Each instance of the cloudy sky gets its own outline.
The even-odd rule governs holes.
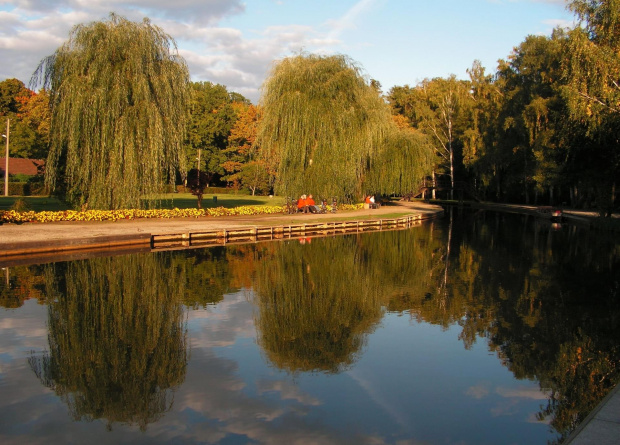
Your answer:
[[[395,85],[414,85],[425,78],[444,77],[452,74],[466,79],[466,70],[478,58],[490,73],[495,71],[498,59],[504,58],[530,34],[549,35],[555,26],[572,26],[573,14],[567,11],[565,0],[245,0],[0,0],[0,80],[14,77],[28,83],[39,61],[63,43],[74,25],[104,19],[111,11],[137,22],[147,17],[176,40],[181,54],[187,62],[193,80],[217,82],[257,103],[260,96],[260,88],[274,61],[302,51],[325,54],[346,54],[360,65],[368,76],[380,82],[385,93]]]

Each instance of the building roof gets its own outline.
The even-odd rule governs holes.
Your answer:
[[[22,174],[27,175],[35,175],[43,173],[44,160],[20,158],[13,158],[9,157],[9,166],[8,170],[10,175]],[[1,156],[0,161],[0,177],[4,178],[5,174],[6,158]]]

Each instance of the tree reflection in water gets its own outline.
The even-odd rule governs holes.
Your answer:
[[[293,372],[340,372],[353,364],[365,343],[365,337],[381,319],[385,304],[396,294],[419,292],[427,287],[432,279],[434,257],[414,249],[419,232],[408,231],[399,233],[389,232],[378,234],[327,238],[304,244],[293,242],[275,244],[264,253],[257,271],[254,287],[258,312],[255,322],[259,336],[259,342],[269,360],[278,367]]]
[[[547,420],[559,434],[558,444],[564,440],[620,380],[620,308],[618,304],[620,276],[620,248],[617,242],[617,235],[583,231],[573,226],[564,226],[557,230],[546,221],[542,222],[531,217],[481,212],[474,214],[455,212],[442,234],[443,246],[427,249],[423,255],[436,255],[448,265],[447,281],[443,282],[441,274],[435,273],[434,289],[424,295],[421,290],[394,298],[387,304],[390,310],[409,312],[415,319],[447,326],[457,322],[462,328],[460,338],[467,349],[480,338],[486,338],[490,348],[517,378],[538,381],[542,390],[549,394],[547,403],[538,414],[539,420]]]
[[[174,388],[183,382],[187,363],[186,332],[181,299],[184,293],[184,283],[178,279],[176,270],[154,255],[132,255],[53,264],[45,267],[45,282],[48,299],[49,353],[42,356],[32,356],[30,360],[31,367],[44,384],[54,390],[69,407],[70,412],[75,420],[106,419],[109,429],[116,422],[138,425],[143,430],[151,423],[156,421],[171,407]]]

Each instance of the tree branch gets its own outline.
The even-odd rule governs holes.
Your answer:
[[[577,93],[584,98],[590,101],[592,101],[599,104],[608,109],[615,112],[620,112],[620,109],[609,105],[605,103],[599,99],[595,97],[589,96],[588,94],[581,92]]]

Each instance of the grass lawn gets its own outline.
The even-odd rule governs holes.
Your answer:
[[[242,206],[261,205],[279,206],[285,204],[285,199],[280,197],[256,196],[238,194],[218,194],[214,195],[208,194],[203,195],[202,208],[212,208],[216,207],[233,208]],[[170,209],[175,208],[197,208],[197,197],[189,193],[172,193],[160,196],[161,202],[160,208]],[[218,202],[213,201],[215,196]]]
[[[252,205],[274,205],[272,206],[284,205],[285,201],[284,198],[276,197],[243,195],[227,194],[214,195],[218,198],[216,203],[212,195],[204,195],[202,203],[203,208],[223,207],[230,208]],[[23,199],[26,203],[29,210],[38,211],[57,211],[70,210],[69,206],[55,198],[51,197],[31,196],[22,197],[14,196],[5,197],[1,195],[0,200],[0,210],[10,210],[16,200]],[[161,196],[161,204],[156,208],[163,208],[167,209],[178,208],[197,208],[197,197],[189,193],[172,193]]]
[[[8,196],[10,197],[0,196],[0,210],[11,210],[11,208],[18,199],[22,199],[26,204],[29,210],[38,212],[43,211],[57,211],[70,210],[69,206],[55,198],[42,196],[27,196],[23,197],[17,196]]]

